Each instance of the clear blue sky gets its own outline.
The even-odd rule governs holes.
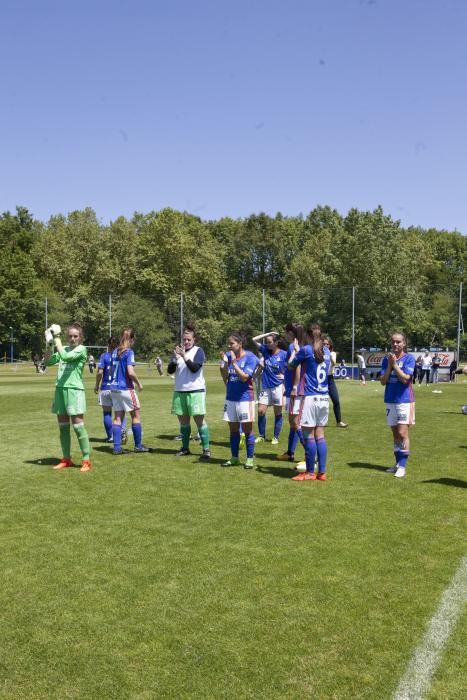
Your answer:
[[[372,209],[379,205],[404,224],[467,231],[467,2],[463,0],[79,0],[1,0],[0,211],[12,210],[20,203],[44,221],[52,214],[92,206],[102,221],[169,206],[197,214],[203,218],[242,217],[260,211],[290,215],[306,213],[319,204],[332,206],[345,213],[352,207]]]

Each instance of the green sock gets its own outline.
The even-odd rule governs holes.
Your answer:
[[[183,425],[183,424],[180,426],[182,438],[182,448],[187,450],[189,449],[189,445],[191,430],[191,424]]]
[[[71,434],[69,421],[65,423],[59,423],[60,438],[60,442],[62,450],[62,456],[67,459],[71,459]]]
[[[208,450],[209,448],[209,430],[207,424],[204,423],[201,427],[198,428],[199,433],[203,450]]]
[[[74,430],[77,437],[82,454],[84,460],[89,460],[90,452],[90,448],[88,434],[83,423],[73,425]]]

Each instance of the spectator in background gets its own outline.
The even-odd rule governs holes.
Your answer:
[[[96,361],[93,355],[91,353],[88,358],[88,365],[91,375],[96,368]]]
[[[431,382],[434,383],[438,383],[438,376],[439,370],[441,363],[441,358],[436,352],[432,359],[431,376]]]
[[[426,384],[429,385],[432,361],[431,356],[427,350],[422,357],[421,370],[421,374],[419,371],[419,384],[422,384],[424,378],[426,378]]]
[[[161,356],[157,356],[154,363],[158,372],[161,377],[163,373],[162,370],[162,361],[160,357]]]
[[[453,359],[449,367],[449,380],[452,384],[455,380],[455,375],[457,368],[457,360]]]
[[[359,372],[359,378],[363,385],[367,384],[366,383],[366,365],[364,357],[362,353],[358,351],[355,355],[357,361]]]

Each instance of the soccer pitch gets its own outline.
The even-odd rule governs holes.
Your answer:
[[[466,580],[452,589],[452,582],[467,553],[467,416],[461,415],[459,405],[466,403],[467,384],[415,387],[417,424],[412,430],[412,450],[405,480],[384,472],[393,462],[391,434],[385,423],[382,387],[372,381],[365,387],[349,382],[338,383],[346,430],[335,428],[332,414],[328,431],[329,481],[293,483],[291,466],[274,458],[286,449],[288,428],[285,420],[279,446],[257,444],[256,471],[218,466],[229,456],[227,425],[222,420],[224,387],[216,367],[208,367],[208,415],[213,457],[210,463],[199,462],[200,445],[192,442],[192,457],[175,458],[177,421],[169,414],[173,380],[140,367],[143,440],[154,452],[114,457],[103,439],[101,412],[92,389],[95,377],[85,370],[88,407],[86,423],[92,442],[93,471],[82,475],[77,468],[55,473],[50,466],[61,457],[55,416],[50,414],[55,372],[37,376],[29,366],[14,372],[9,366],[0,368],[1,417],[1,554],[0,697],[27,699],[273,698],[392,699],[438,610],[445,591],[452,590],[451,621],[433,676],[425,670],[426,698],[466,698],[467,648]],[[268,412],[267,436],[272,437],[272,412]],[[78,464],[78,447],[73,434],[73,454]]]

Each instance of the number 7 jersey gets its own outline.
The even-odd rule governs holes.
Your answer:
[[[327,347],[323,347],[324,360],[320,364],[315,360],[313,347],[309,345],[305,345],[299,351],[291,364],[294,368],[301,364],[301,371],[300,382],[298,390],[298,395],[303,396],[324,395],[328,393],[328,374],[331,361],[330,352]]]

